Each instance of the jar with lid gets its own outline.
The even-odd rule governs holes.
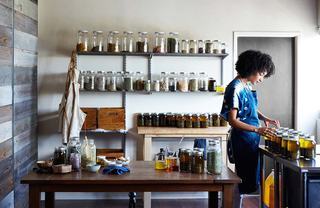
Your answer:
[[[200,116],[197,114],[193,114],[192,117],[192,127],[195,128],[200,128]]]
[[[197,40],[190,40],[189,49],[189,53],[194,54],[196,54],[198,51],[198,47]]]
[[[119,32],[117,31],[112,31],[110,32],[109,32],[107,40],[107,52],[120,52],[119,34]]]
[[[176,119],[176,124],[178,128],[184,128],[185,126],[185,119],[184,114],[177,114]]]
[[[153,113],[151,114],[152,120],[152,126],[155,127],[159,127],[160,125],[159,115],[157,113]]]
[[[167,72],[161,72],[160,77],[160,90],[163,91],[168,92],[169,90],[169,76],[165,73]]]
[[[88,157],[89,161],[87,161],[91,164],[96,164],[96,147],[93,139],[89,139],[88,142],[88,147],[89,155],[89,159]]]
[[[290,159],[295,160],[299,159],[300,155],[299,142],[299,138],[298,136],[290,135],[288,142],[287,147],[288,154]]]
[[[138,39],[136,43],[136,52],[141,53],[147,53],[149,51],[149,47],[148,34],[147,32],[138,32]]]
[[[166,171],[169,172],[175,171],[179,171],[178,162],[178,158],[174,156],[169,156],[165,158],[166,160]]]
[[[156,92],[159,92],[160,90],[160,81],[158,80],[154,80],[152,84],[152,90]]]
[[[192,128],[193,127],[192,122],[192,114],[186,114],[185,117],[185,128]]]
[[[123,32],[122,43],[122,52],[133,52],[133,32],[129,31],[125,31]]]
[[[206,73],[204,72],[200,72],[199,77],[199,85],[198,83],[199,87],[199,90],[202,91],[208,91],[208,77]]]
[[[161,127],[165,127],[166,125],[166,114],[164,113],[159,113],[159,126]]]
[[[191,172],[192,160],[192,151],[189,149],[180,149],[179,159],[180,161],[180,172],[184,172],[188,173]]]
[[[155,39],[154,44],[153,53],[164,53],[166,52],[165,43],[165,33],[163,32],[155,32]]]
[[[67,148],[64,146],[59,146],[61,147],[56,147],[54,151],[54,157],[53,164],[56,165],[63,164],[67,164]]]
[[[137,73],[136,71],[135,78],[135,90],[139,91],[143,91],[144,89],[144,74],[142,74],[142,73],[138,71]]]
[[[224,127],[228,126],[228,121],[227,121],[222,117],[220,117],[220,126]]]
[[[313,136],[309,136],[309,135],[305,138],[304,142],[304,146],[305,150],[304,155],[305,153],[304,157],[307,159],[315,159],[316,155],[316,146],[315,137]]]
[[[177,115],[176,114],[172,114],[170,121],[170,127],[176,127]]]
[[[94,52],[102,52],[103,50],[103,32],[101,31],[93,31],[92,40],[92,47],[91,51]]]
[[[207,114],[205,113],[204,113],[200,115],[200,128],[208,128],[209,126],[209,118]]]
[[[280,131],[277,131],[275,136],[277,137],[276,140],[276,153],[281,153],[282,138],[282,133],[284,132]]]
[[[70,157],[71,153],[76,153],[80,154],[81,152],[81,146],[80,139],[77,137],[73,137],[71,138],[70,138],[68,143],[67,145],[67,149],[68,157],[67,155],[68,164],[70,164]]]
[[[143,114],[144,120],[144,125],[147,127],[152,127],[152,117],[150,113],[145,113]]]
[[[167,40],[167,53],[179,53],[179,33],[177,32],[170,32],[168,37]]]
[[[288,139],[288,134],[285,132],[282,133],[281,148],[281,153],[284,157],[288,157],[289,156],[288,153],[287,149],[288,141],[289,137]]]
[[[214,78],[210,77],[208,80],[208,91],[212,92],[216,92],[216,80]]]
[[[212,54],[213,52],[213,41],[211,40],[206,40],[205,43],[205,52],[208,54]]]
[[[80,71],[79,80],[78,82],[80,86],[80,90],[84,90],[86,88],[84,87],[85,81],[86,71]]]
[[[213,117],[211,113],[207,113],[209,121],[208,125],[210,126],[208,127],[213,127]]]
[[[218,114],[214,113],[213,115],[212,113],[213,121],[213,126],[217,127],[220,126],[220,118]]]
[[[189,77],[189,91],[194,92],[198,91],[199,86],[198,85],[198,77],[195,72],[190,72]]]
[[[124,83],[123,76],[123,72],[120,71],[116,73],[116,87],[117,91],[122,91],[123,89],[123,81]]]
[[[192,156],[192,165],[191,167],[192,173],[203,174],[204,172],[204,161],[203,152],[201,151],[193,151]]]
[[[110,74],[109,72],[107,84],[108,88],[108,91],[113,91],[111,92],[117,91],[116,84],[116,80],[117,78],[115,72],[111,72]]]
[[[198,40],[198,53],[200,54],[205,53],[205,41],[203,40]]]
[[[133,75],[129,72],[125,72],[124,79],[124,90],[127,91],[132,91],[134,90],[133,85]]]
[[[151,80],[146,80],[144,85],[145,89],[146,92],[150,92],[151,90]]]
[[[166,126],[169,127],[170,127],[171,123],[171,121],[173,114],[169,112],[167,113],[166,114]]]
[[[216,54],[220,54],[221,52],[221,44],[219,40],[214,40],[213,43],[213,53]]]
[[[177,90],[177,76],[175,72],[171,72],[169,78],[169,91],[174,92],[178,91]]]
[[[189,48],[189,40],[182,40],[181,43],[181,53],[186,54],[188,54],[190,49]]]
[[[184,72],[180,72],[179,77],[178,83],[178,87],[179,91],[184,92],[188,92],[188,78]]]
[[[144,123],[144,115],[142,113],[138,113],[137,116],[137,125],[138,127],[142,127],[145,126]]]
[[[80,52],[87,52],[88,50],[88,31],[86,30],[79,30],[78,33],[78,41],[76,47],[77,51]]]
[[[209,140],[209,145],[207,151],[207,172],[210,174],[221,174],[222,170],[222,153],[220,143],[220,141],[216,139],[214,140]]]
[[[79,153],[71,153],[70,156],[70,163],[72,167],[72,170],[76,172],[80,171],[81,167],[81,154]]]
[[[305,147],[304,143],[305,139],[305,135],[301,132],[299,135],[300,150],[300,157],[305,157]],[[307,134],[306,136],[308,136]]]
[[[226,54],[227,52],[227,47],[226,43],[222,42],[221,45],[221,52],[222,54]]]
[[[160,148],[160,151],[157,155],[156,153],[155,164],[155,169],[160,170],[165,170],[167,168],[165,158],[165,153],[163,148]]]
[[[99,91],[105,91],[106,81],[105,72],[103,71],[98,71],[97,76],[96,74],[95,79],[96,89]]]
[[[95,72],[93,71],[87,71],[85,79],[84,87],[86,90],[93,91],[95,88]]]

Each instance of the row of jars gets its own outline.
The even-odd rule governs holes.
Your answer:
[[[216,80],[213,78],[208,76],[205,72],[201,72],[198,74],[194,72],[189,73],[181,72],[179,74],[175,72],[168,73],[164,72],[161,72],[160,77],[155,77],[155,80],[151,81],[146,79],[146,75],[140,72],[117,72],[109,71],[106,73],[103,71],[98,71],[97,73],[93,71],[81,71],[79,78],[80,90],[84,90],[113,91],[148,91],[146,92],[155,91],[175,92],[177,91],[186,92],[207,91],[216,92]]]
[[[176,114],[177,113],[137,113],[137,126],[142,127],[166,127],[189,128],[204,128],[222,126],[227,126],[228,122],[221,117],[215,113],[188,113],[184,114],[180,113]]]
[[[308,159],[314,159],[316,156],[316,144],[315,137],[293,129],[285,128],[282,127],[278,129],[275,129],[273,133],[264,136],[265,140],[265,146],[272,152],[280,154],[284,157],[294,160],[301,158]]]
[[[156,32],[154,33],[152,50],[150,50],[150,40],[148,32],[138,32],[138,36],[134,45],[134,36],[133,32],[129,31],[124,31],[122,36],[120,38],[120,33],[117,31],[111,31],[107,34],[106,41],[105,40],[104,35],[102,31],[93,31],[91,41],[91,48],[89,48],[89,32],[86,30],[78,30],[78,40],[76,48],[78,52],[87,51],[100,52],[104,51],[111,52],[132,52],[145,53],[149,52],[158,53],[183,53],[187,54],[189,53],[194,54],[198,53],[217,54],[226,54],[227,50],[226,44],[218,40],[190,40],[184,39],[180,41],[179,32],[170,32],[167,37],[164,32]]]

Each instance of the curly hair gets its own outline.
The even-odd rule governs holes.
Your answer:
[[[240,76],[241,77],[246,78],[257,73],[266,73],[265,78],[269,77],[273,74],[275,73],[275,67],[271,56],[262,52],[253,50],[247,50],[239,55],[238,60],[236,63],[236,70]]]

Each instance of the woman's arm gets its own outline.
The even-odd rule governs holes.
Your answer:
[[[258,115],[259,119],[264,121],[266,126],[269,126],[270,123],[277,127],[280,127],[280,123],[279,120],[276,120],[269,118],[262,113],[262,112],[258,110]]]

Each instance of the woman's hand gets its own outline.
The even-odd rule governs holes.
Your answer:
[[[266,135],[270,135],[274,134],[274,132],[272,128],[266,127],[261,127],[257,128],[255,132],[259,134],[260,135],[264,136]]]
[[[270,127],[270,124],[275,126],[277,128],[281,127],[280,126],[280,121],[279,120],[275,120],[267,118],[264,120],[265,125],[267,126],[265,127]]]

